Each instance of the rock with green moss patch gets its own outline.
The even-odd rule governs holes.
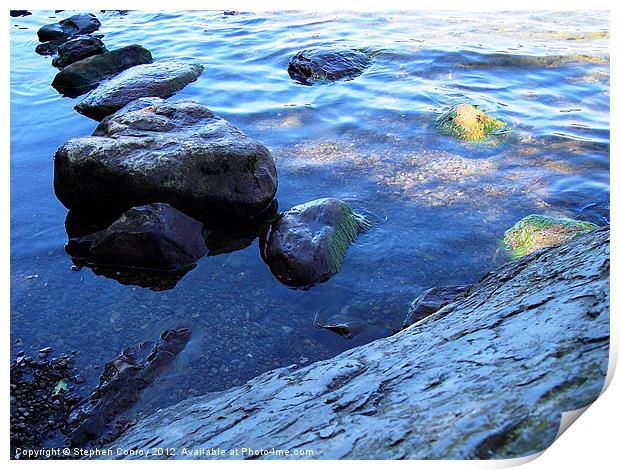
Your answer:
[[[340,270],[348,247],[361,232],[369,229],[369,222],[363,217],[353,212],[347,204],[335,198],[324,198],[296,206],[284,212],[275,220],[261,239],[261,254],[274,276],[285,285],[300,288],[309,288],[318,283],[326,281]]]
[[[588,222],[575,220],[568,218],[563,218],[532,214],[524,218],[504,233],[504,244],[513,257],[517,258],[531,253],[542,248],[559,245],[571,239],[581,235],[597,227],[595,224]]]
[[[443,133],[469,141],[478,141],[485,138],[494,131],[504,127],[504,123],[491,117],[483,112],[476,106],[466,103],[462,103],[452,108],[437,119],[437,127]]]

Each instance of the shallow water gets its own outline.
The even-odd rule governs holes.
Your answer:
[[[458,12],[356,13],[266,12],[225,16],[220,12],[98,12],[107,49],[138,43],[151,50],[155,59],[189,57],[205,64],[204,75],[177,94],[177,98],[195,99],[269,147],[276,160],[279,176],[278,203],[281,210],[319,197],[337,196],[371,219],[374,226],[349,249],[342,270],[328,282],[307,291],[289,289],[275,279],[260,257],[257,238],[249,247],[231,253],[203,258],[172,290],[157,292],[99,276],[86,268],[76,272],[64,251],[66,210],[53,193],[53,153],[68,138],[92,133],[97,123],[73,111],[76,100],[61,97],[50,85],[56,71],[49,58],[34,54],[37,28],[75,13],[51,11],[11,20],[11,352],[23,349],[34,356],[39,348],[50,345],[57,353],[77,350],[76,365],[86,371],[85,391],[95,385],[102,366],[123,348],[158,336],[166,328],[190,327],[194,334],[172,369],[145,394],[138,410],[146,412],[193,395],[229,388],[274,367],[322,360],[357,345],[391,334],[405,320],[408,302],[430,286],[472,282],[507,259],[498,249],[503,232],[526,214],[541,213],[586,219],[601,224],[608,218],[609,182],[609,20],[607,13],[525,12],[467,14]],[[288,58],[306,47],[336,44],[369,48],[374,57],[372,66],[355,80],[309,87],[293,83],[287,73]],[[464,100],[507,122],[509,128],[480,143],[463,142],[438,134],[432,123],[438,113]],[[350,341],[313,325],[335,315],[356,317],[368,325],[364,333]]]

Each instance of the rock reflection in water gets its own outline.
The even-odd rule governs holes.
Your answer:
[[[242,225],[207,228],[200,222],[180,212],[166,204],[157,203],[130,209],[119,216],[111,213],[94,214],[69,211],[64,224],[69,238],[65,250],[71,257],[75,271],[87,266],[95,274],[115,280],[123,285],[133,285],[157,291],[173,289],[184,276],[196,267],[196,261],[205,255],[214,256],[242,250],[250,246],[278,210],[276,200],[261,217]]]

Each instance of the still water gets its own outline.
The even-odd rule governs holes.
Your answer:
[[[158,292],[98,276],[88,269],[71,271],[72,261],[64,252],[66,211],[53,192],[53,153],[68,138],[91,134],[98,123],[73,111],[76,100],[61,97],[50,85],[56,72],[49,58],[35,54],[37,28],[77,12],[38,11],[25,18],[11,18],[11,348],[36,356],[38,349],[50,345],[56,354],[76,350],[76,365],[86,376],[85,393],[96,384],[103,365],[125,347],[156,338],[167,328],[190,327],[194,335],[171,369],[144,396],[136,412],[144,413],[194,395],[229,388],[275,367],[317,361],[391,333],[403,323],[409,301],[432,286],[472,282],[508,259],[498,248],[504,231],[525,215],[539,213],[580,218],[603,225],[609,215],[609,17],[605,12],[511,12],[507,13],[415,12],[395,13],[285,12],[243,13],[228,17],[220,11],[170,12],[94,12],[100,20],[107,49],[139,43],[151,51],[155,60],[186,57],[205,64],[204,75],[177,94],[176,98],[195,99],[267,146],[275,157],[279,176],[278,202],[280,210],[321,197],[339,197],[370,219],[374,226],[349,249],[342,270],[328,282],[303,292],[279,284],[261,259],[256,238],[250,246],[231,253],[205,257],[173,289]],[[373,52],[373,65],[354,80],[307,87],[293,82],[286,71],[289,58],[303,48],[329,45],[363,47]],[[480,143],[464,142],[439,134],[432,124],[438,113],[464,100],[480,106],[484,111],[508,123],[507,129]],[[367,325],[360,335],[350,341],[313,325],[336,315],[357,319]]]

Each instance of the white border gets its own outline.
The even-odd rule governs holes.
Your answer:
[[[611,45],[612,57],[616,50],[617,14],[620,9],[609,1],[592,0],[578,1],[521,0],[516,2],[477,0],[470,1],[436,0],[431,3],[399,0],[316,0],[310,1],[244,0],[218,1],[176,0],[172,3],[158,0],[142,1],[130,0],[122,1],[114,0],[89,2],[70,0],[54,2],[48,1],[13,1],[8,2],[13,9],[97,9],[198,10],[230,10],[255,11],[280,10],[409,10],[413,9],[458,10],[611,10]],[[579,419],[577,425],[571,427],[548,449],[537,458],[516,459],[512,461],[463,462],[459,461],[409,461],[403,464],[391,461],[381,461],[382,466],[406,465],[410,468],[494,468],[518,465],[530,461],[528,468],[548,469],[551,465],[558,468],[609,468],[618,464],[618,426],[620,387],[616,380],[609,385],[617,360],[618,338],[616,320],[612,315],[612,350],[606,391]],[[0,161],[3,181],[0,197],[4,226],[0,233],[1,244],[2,281],[4,324],[1,342],[3,346],[2,371],[3,390],[8,390],[9,364],[9,272],[10,228],[9,153],[10,137],[9,114],[10,28],[5,27],[2,34],[2,64],[5,71],[2,75],[2,153]],[[618,312],[617,292],[619,288],[616,249],[612,247],[611,312]],[[611,109],[615,110],[618,102],[617,91],[618,64],[616,58],[611,59]],[[4,429],[4,458],[8,462],[9,434],[9,407],[7,399],[2,410]],[[85,462],[26,462],[10,461],[10,465],[19,465],[26,468],[42,465],[82,466]],[[186,465],[229,467],[236,466],[237,462],[196,461]],[[612,160],[611,166],[612,208],[616,206],[614,198],[618,175],[617,166]],[[322,463],[318,465],[336,465],[356,468],[370,466],[373,462],[352,462]],[[291,461],[255,462],[249,465],[291,466]],[[166,465],[162,462],[134,462],[130,463],[141,468]],[[617,148],[616,133],[612,131],[610,153],[613,158]],[[294,463],[300,467],[315,466],[317,462],[304,461]],[[92,461],[88,465],[108,467],[109,462]],[[612,217],[612,234],[616,233],[616,219]],[[9,16],[7,5],[4,10],[5,22]],[[610,129],[614,129],[615,118],[612,114]],[[130,465],[128,461],[119,465]]]

